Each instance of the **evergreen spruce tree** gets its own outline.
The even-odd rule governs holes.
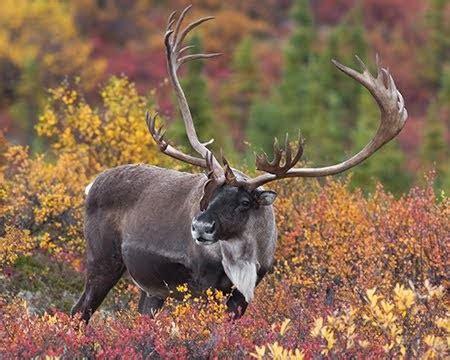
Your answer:
[[[294,4],[292,16],[295,27],[284,54],[285,60],[280,88],[270,100],[271,105],[260,102],[253,107],[250,119],[249,137],[253,143],[263,144],[264,149],[270,152],[273,134],[283,138],[285,131],[294,134],[300,129],[308,145],[304,158],[316,165],[324,165],[342,160],[344,149],[352,144],[348,129],[354,128],[359,109],[357,102],[362,89],[360,85],[340,73],[330,61],[334,58],[347,65],[355,64],[353,54],[357,53],[362,58],[366,57],[366,42],[361,7],[358,5],[347,15],[342,24],[331,32],[323,50],[319,54],[316,42],[316,31],[310,6],[309,0],[297,0]],[[267,136],[262,133],[268,129],[274,131]],[[270,120],[277,123],[269,125]]]
[[[253,51],[254,44],[253,43],[253,39],[249,36],[243,38],[237,47],[233,56],[232,69],[235,75],[235,83],[240,91],[240,95],[248,99],[247,104],[251,101],[258,89],[259,76],[257,70],[257,63]]]
[[[410,176],[407,172],[405,166],[405,157],[396,140],[396,138],[375,153],[374,155],[355,168],[353,172],[352,185],[356,187],[360,187],[365,191],[371,191],[375,188],[376,181],[380,181],[388,191],[398,194],[403,192],[408,188],[410,180]],[[373,98],[368,91],[364,91],[360,95],[358,106],[359,106],[358,117],[356,127],[352,133],[353,143],[352,153],[359,152],[370,140],[374,136],[378,126],[379,112],[378,108]]]
[[[245,132],[247,128],[250,114],[250,109],[257,96],[259,85],[259,76],[256,62],[253,52],[253,39],[250,37],[244,37],[234,52],[231,67],[232,71],[232,75],[222,88],[221,101],[222,109],[221,114],[223,114],[228,123],[233,127],[233,132],[237,148],[242,150],[244,148],[243,143],[245,136]]]
[[[295,27],[294,31],[289,40],[284,54],[285,60],[283,75],[279,91],[279,102],[281,114],[279,125],[283,129],[277,133],[281,133],[287,131],[292,132],[299,128],[305,133],[305,137],[309,135],[309,120],[305,118],[305,110],[307,102],[308,87],[311,82],[310,64],[312,63],[314,57],[313,46],[315,39],[315,32],[311,8],[308,0],[296,0],[293,7],[292,18]]]
[[[450,0],[430,0],[429,8],[425,16],[425,24],[427,28],[429,36],[424,46],[422,55],[423,71],[427,80],[437,88],[439,85],[444,63],[450,56],[450,35],[449,37],[450,28],[449,19],[446,19],[445,14],[446,14],[445,9],[450,4]]]
[[[272,146],[274,138],[278,133],[280,131],[279,126],[280,113],[276,103],[263,99],[259,99],[254,102],[250,110],[250,114],[247,132],[247,137],[254,151],[258,152],[262,149],[267,152],[271,157],[272,153]],[[248,154],[249,162],[251,164],[254,158]]]
[[[444,68],[441,80],[441,86],[436,98],[429,106],[425,124],[423,144],[421,150],[421,155],[423,167],[425,171],[435,168],[437,177],[436,180],[436,188],[450,188],[450,168],[449,164],[450,154],[450,147],[448,141],[446,141],[447,126],[450,126],[450,64]]]
[[[321,53],[316,56],[315,61],[309,65],[310,73],[307,96],[304,106],[304,120],[301,127],[302,132],[306,140],[309,145],[304,156],[305,160],[311,161],[316,165],[323,165],[338,161],[342,155],[343,151],[343,145],[342,140],[345,130],[342,126],[343,116],[341,96],[337,89],[337,85],[339,74],[330,60],[335,57],[337,50],[337,38],[332,34],[329,38],[325,48]]]
[[[311,78],[308,87],[308,95],[304,115],[310,125],[306,128],[310,141],[315,147],[307,152],[308,158],[316,164],[327,164],[342,160],[342,155],[346,147],[351,141],[347,128],[354,128],[356,119],[358,115],[358,107],[357,100],[362,90],[361,85],[353,81],[338,71],[330,60],[334,58],[345,64],[352,66],[355,62],[353,54],[357,53],[360,57],[365,58],[366,48],[365,32],[362,17],[361,7],[357,5],[350,12],[342,22],[329,34],[326,45],[321,53],[316,55],[315,59],[310,65]]]
[[[330,36],[329,44],[330,47],[329,56],[348,66],[357,66],[355,59],[356,54],[364,61],[369,64],[371,62],[367,55],[367,43],[361,2],[357,2],[356,4],[345,17],[341,23],[335,28]],[[343,119],[344,121],[343,126],[347,127],[354,128],[355,124],[355,120],[358,109],[358,103],[355,101],[364,90],[360,84],[344,76],[334,69],[332,79],[333,83],[331,85],[336,93],[339,95],[341,106],[344,115]]]

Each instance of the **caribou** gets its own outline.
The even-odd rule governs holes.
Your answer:
[[[178,285],[187,284],[193,293],[199,294],[208,288],[218,289],[227,294],[227,307],[233,317],[241,317],[254,296],[255,288],[272,266],[277,239],[277,232],[273,204],[278,194],[262,186],[277,180],[296,177],[323,177],[341,173],[359,164],[395,137],[404,126],[407,116],[404,101],[389,71],[381,67],[377,58],[377,75],[373,76],[363,62],[356,56],[362,70],[356,71],[332,60],[337,68],[364,86],[375,99],[380,111],[380,124],[373,138],[362,150],[341,163],[318,168],[296,167],[303,154],[304,142],[300,135],[294,148],[287,137],[283,145],[275,140],[273,146],[274,156],[272,160],[264,153],[256,156],[256,169],[264,173],[253,178],[231,167],[223,155],[216,157],[208,148],[211,141],[203,143],[198,139],[187,100],[178,78],[178,70],[186,62],[217,57],[219,53],[204,54],[200,53],[184,54],[192,46],[183,46],[183,41],[192,30],[214,17],[203,17],[182,28],[183,21],[191,6],[187,6],[178,17],[176,11],[170,15],[164,38],[169,79],[174,89],[188,139],[197,156],[188,155],[169,144],[165,138],[163,128],[156,125],[156,114],[152,116],[147,113],[146,120],[149,131],[161,152],[171,157],[204,170],[194,174],[141,164],[128,164],[104,171],[87,188],[84,231],[87,244],[87,259],[84,291],[72,310],[72,314],[79,313],[86,322],[126,271],[140,289],[139,312],[154,315],[162,306],[167,297],[175,293]]]

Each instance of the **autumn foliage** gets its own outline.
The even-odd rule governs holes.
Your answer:
[[[172,129],[181,124],[174,111],[172,91],[167,82],[162,35],[169,12],[185,7],[189,1],[3,0],[0,4],[0,227],[0,358],[172,358],[341,359],[448,358],[450,343],[448,245],[450,238],[449,157],[450,81],[449,0],[340,0],[196,1],[189,19],[216,14],[216,20],[199,29],[195,40],[209,52],[224,51],[224,56],[206,65],[182,69],[183,87],[196,96],[187,94],[200,136],[205,141],[214,129],[217,145],[239,150],[229,154],[233,164],[247,161],[253,150],[270,145],[275,132],[300,128],[306,136],[305,160],[314,165],[342,160],[341,156],[365,145],[374,131],[378,112],[368,93],[332,68],[329,59],[336,58],[349,65],[355,52],[369,62],[377,51],[391,70],[405,98],[410,117],[397,145],[390,144],[344,178],[282,180],[271,186],[279,195],[275,204],[279,236],[274,267],[257,288],[255,298],[243,318],[233,322],[226,312],[226,295],[209,288],[202,297],[193,297],[186,285],[180,285],[154,319],[137,313],[139,290],[125,275],[87,325],[68,313],[82,290],[85,248],[83,232],[84,189],[102,170],[128,163],[144,163],[186,171],[199,171],[162,156],[147,131],[144,112],[160,110],[162,119]]]
[[[83,268],[84,242],[82,232],[84,188],[101,170],[127,162],[142,162],[175,167],[159,154],[145,127],[144,112],[153,100],[139,95],[132,83],[122,77],[111,79],[100,92],[101,105],[93,106],[86,101],[75,85],[64,83],[50,92],[46,108],[39,120],[36,131],[50,146],[51,152],[31,156],[26,147],[10,144],[2,138],[0,206],[1,241],[0,246],[3,294],[0,299],[0,353],[2,358],[57,356],[67,357],[146,358],[158,355],[165,358],[212,357],[298,359],[322,356],[333,358],[354,356],[358,358],[401,357],[443,358],[448,350],[449,327],[446,267],[448,256],[450,202],[445,193],[434,193],[431,175],[426,186],[413,188],[398,199],[379,186],[373,193],[366,196],[359,190],[349,190],[348,180],[295,180],[276,183],[275,190],[279,193],[276,208],[280,236],[274,269],[257,288],[256,298],[243,318],[234,322],[226,315],[225,295],[210,288],[203,297],[194,298],[185,286],[178,287],[178,300],[170,299],[153,320],[136,312],[138,291],[126,280],[113,295],[117,311],[99,311],[88,326],[68,315],[68,305],[59,303],[57,294],[46,307],[39,307],[13,284],[29,260],[39,258],[79,274]],[[48,271],[32,275],[45,285],[50,276]],[[79,281],[70,296],[75,300],[82,285]]]

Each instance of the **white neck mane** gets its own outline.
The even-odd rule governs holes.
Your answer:
[[[222,262],[226,274],[239,291],[243,294],[247,303],[250,303],[253,298],[257,279],[257,271],[259,267],[255,254],[256,251],[255,246],[243,239],[233,239],[226,241],[220,241],[222,256]]]

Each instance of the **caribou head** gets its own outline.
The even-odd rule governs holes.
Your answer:
[[[209,245],[220,240],[227,240],[236,237],[243,232],[251,213],[263,206],[268,206],[272,204],[276,197],[276,193],[272,191],[259,190],[249,191],[242,187],[237,187],[226,184],[222,184],[214,193],[206,209],[193,218],[192,223],[192,236],[197,244]]]

